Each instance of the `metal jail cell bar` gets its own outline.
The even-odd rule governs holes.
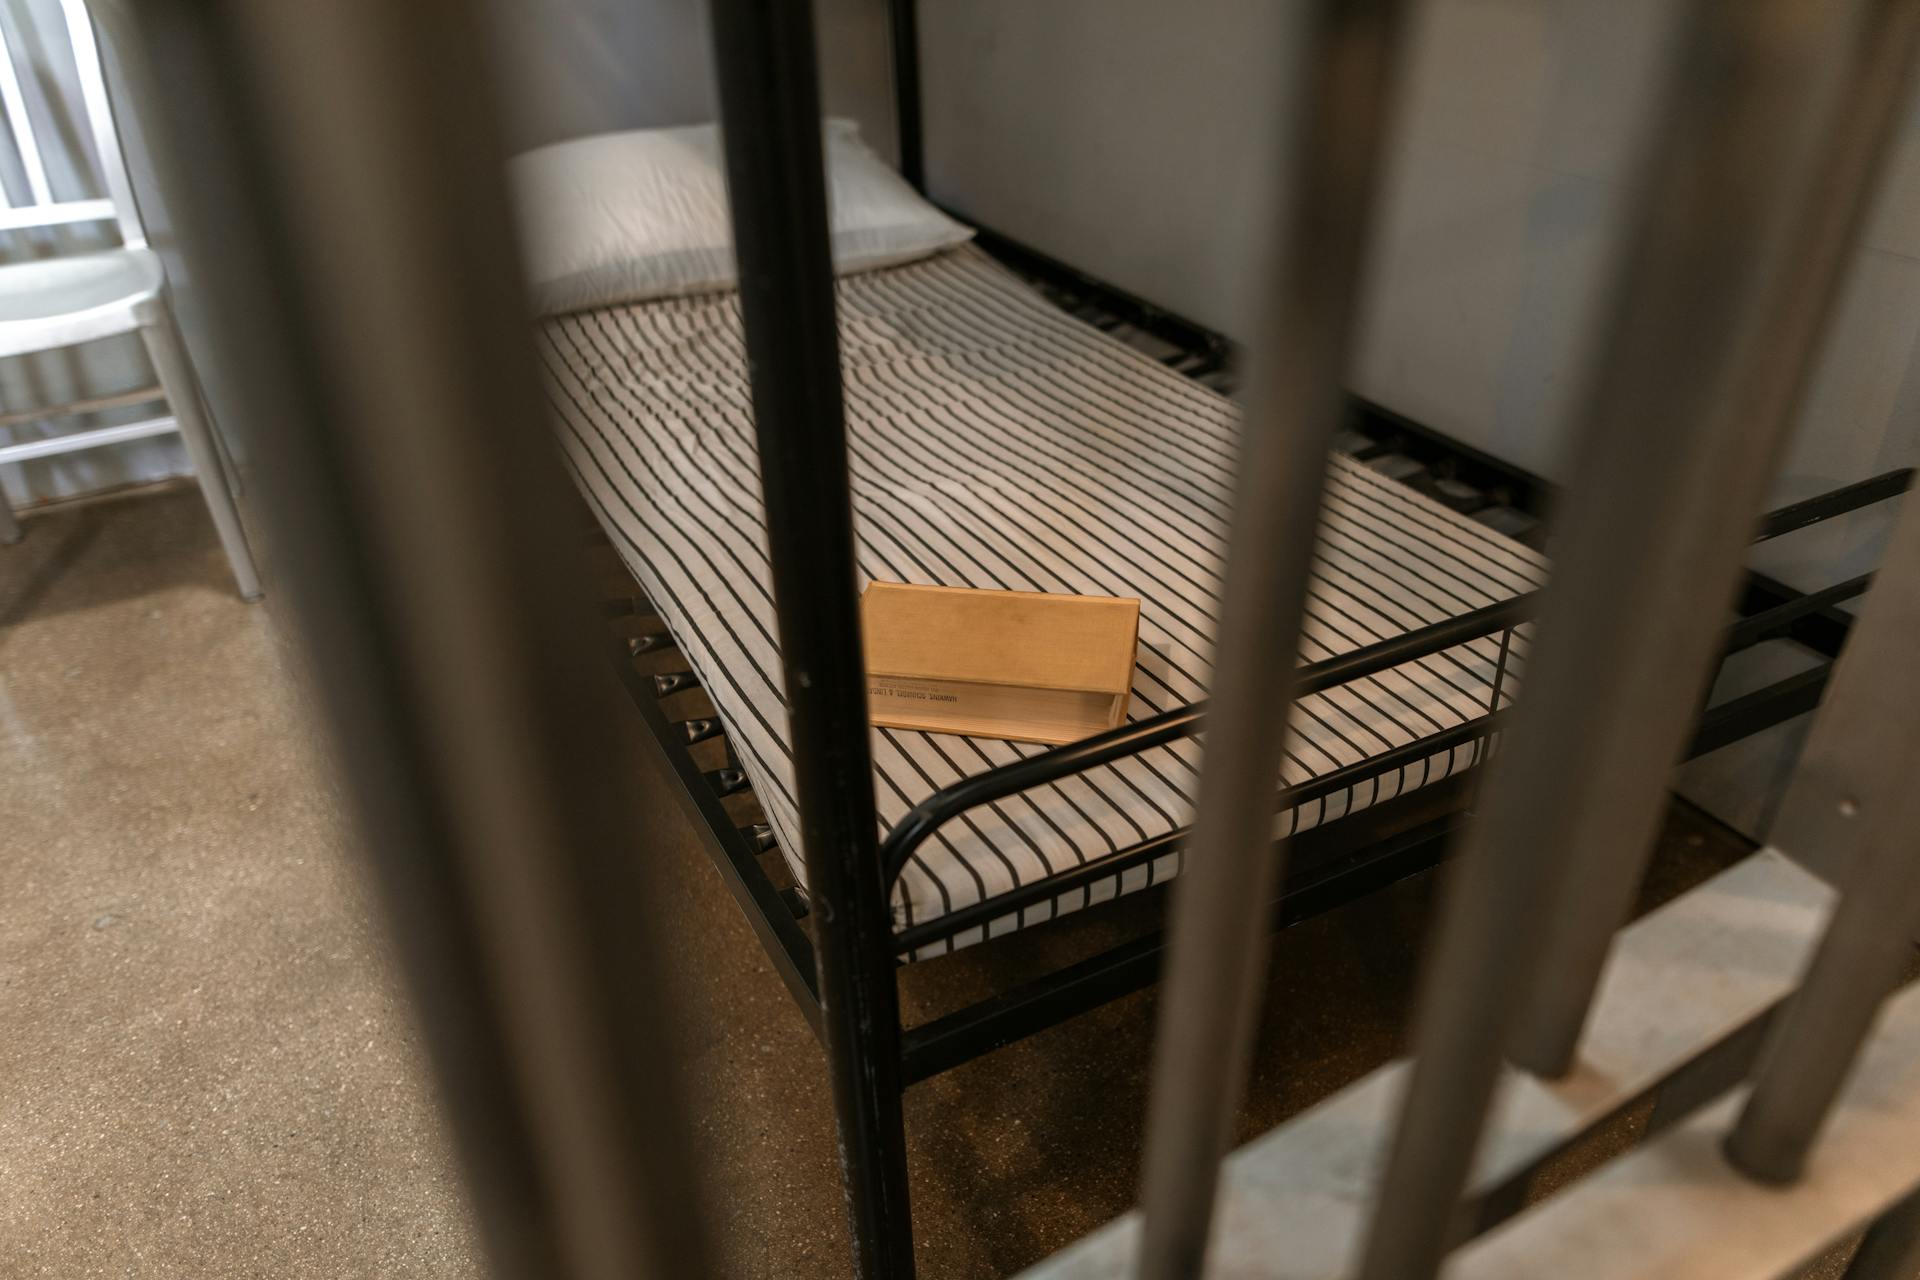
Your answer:
[[[1823,836],[1835,841],[1841,897],[1798,990],[1772,1028],[1755,1074],[1753,1091],[1727,1144],[1728,1157],[1744,1172],[1766,1181],[1787,1182],[1799,1177],[1810,1148],[1886,997],[1895,989],[1912,957],[1920,911],[1920,791],[1914,784],[1914,762],[1920,759],[1920,668],[1915,665],[1915,638],[1920,636],[1920,503],[1908,502],[1902,511],[1875,587],[1866,597],[1787,796],[1774,842],[1790,854],[1797,846],[1779,840]]]
[[[1868,1230],[1845,1275],[1844,1280],[1911,1280],[1920,1274],[1920,1191],[1916,1191],[1885,1214]]]
[[[796,791],[812,899],[823,906],[812,918],[823,1035],[837,1116],[839,1153],[848,1197],[855,1275],[910,1278],[914,1268],[901,1098],[899,1012],[891,952],[891,916],[879,857],[859,617],[854,577],[854,541],[811,9],[781,0],[716,0],[711,11],[726,166],[786,698],[794,736]]]
[[[1537,1177],[1599,1128],[1649,1100],[1693,1091],[1702,1066],[1716,1076],[1724,1051],[1737,1049],[1791,990],[1837,894],[1779,852],[1763,849],[1623,928],[1596,1010],[1587,1070],[1574,1080],[1543,1080],[1508,1068],[1502,1102],[1484,1134],[1463,1206],[1478,1232],[1511,1227]],[[1384,1156],[1409,1063],[1399,1058],[1317,1103],[1236,1151],[1225,1164],[1210,1274],[1277,1280],[1328,1280],[1353,1274],[1373,1191],[1371,1174]],[[1030,1280],[1092,1280],[1131,1274],[1139,1236],[1139,1214],[1134,1212],[1089,1236],[1025,1275]],[[1725,1122],[1707,1143],[1707,1162],[1723,1171],[1723,1183],[1750,1188],[1717,1157]],[[1704,1098],[1696,1094],[1694,1106],[1649,1122],[1643,1140],[1681,1124]],[[1584,1268],[1536,1269],[1535,1276],[1583,1277]],[[1724,1270],[1706,1273],[1719,1280],[1737,1273]]]
[[[1741,1099],[1731,1095],[1583,1177],[1503,1227],[1465,1246],[1448,1261],[1447,1280],[1535,1280],[1573,1276],[1583,1280],[1769,1280],[1804,1275],[1809,1264],[1882,1214],[1920,1181],[1920,990],[1908,989],[1889,1001],[1885,1018],[1838,1105],[1804,1182],[1788,1190],[1749,1180],[1718,1157],[1720,1141]]]
[[[572,564],[562,477],[543,426],[500,176],[482,24],[461,0],[265,5],[154,0],[135,6],[142,40],[120,47],[129,65],[150,56],[145,102],[170,205],[252,440],[261,501],[294,637],[303,647],[426,1039],[494,1273],[519,1277],[701,1276],[712,1273],[677,1083],[671,995],[648,930],[633,927],[632,903],[650,900],[658,829],[615,762],[627,749]]]
[[[1563,865],[1587,866],[1589,841],[1607,855],[1637,854],[1657,823],[1668,773],[1705,686],[1716,626],[1698,604],[1732,598],[1739,568],[1724,531],[1743,542],[1756,520],[1774,448],[1725,410],[1745,381],[1768,376],[1754,361],[1779,356],[1752,341],[1775,297],[1770,286],[1813,224],[1800,211],[1827,196],[1805,178],[1821,120],[1819,88],[1857,26],[1860,6],[1812,6],[1784,0],[1706,0],[1691,7],[1670,81],[1667,129],[1656,142],[1576,444],[1580,483],[1568,494],[1524,695],[1451,890],[1423,980],[1410,1079],[1359,1272],[1368,1280],[1411,1280],[1435,1274],[1456,1228],[1456,1211],[1518,1011],[1560,921],[1553,909]],[[1606,901],[1606,930],[1619,922]]]
[[[1751,533],[1751,520],[1796,415],[1856,238],[1874,195],[1882,155],[1907,99],[1920,11],[1914,0],[1868,0],[1831,11],[1851,16],[1839,25],[1839,101],[1821,131],[1823,141],[1805,174],[1798,212],[1787,234],[1792,250],[1776,269],[1736,264],[1758,276],[1764,298],[1738,374],[1715,390],[1707,408],[1720,422],[1701,427],[1699,446],[1671,471],[1666,500],[1697,512],[1669,553],[1700,572],[1700,581],[1730,583]],[[1659,806],[1650,792],[1640,813],[1611,806],[1607,821],[1588,821],[1573,836],[1556,906],[1549,914],[1559,923],[1542,956],[1535,985],[1519,1016],[1511,1052],[1518,1065],[1553,1076],[1570,1069],[1613,932],[1623,921],[1651,853]],[[1685,610],[1687,584],[1676,575],[1650,615],[1666,620],[1668,661],[1680,672],[1698,672],[1701,686],[1710,678],[1715,644],[1706,610]],[[1684,738],[1685,722],[1670,714],[1663,724],[1646,726],[1639,746],[1649,766],[1672,767]],[[1774,39],[1793,42],[1834,39],[1833,25],[1807,32],[1805,16],[1783,10]],[[1578,572],[1579,563],[1562,560],[1564,570]]]
[[[1282,859],[1273,852],[1274,779],[1279,775],[1329,448],[1344,416],[1342,389],[1403,24],[1403,0],[1324,0],[1304,7],[1293,43],[1297,64],[1286,166],[1292,180],[1264,340],[1256,344],[1232,509],[1213,679],[1221,694],[1210,710],[1195,819],[1181,878],[1174,887],[1163,1009],[1157,1036],[1142,1191],[1145,1225],[1140,1274],[1150,1280],[1175,1280],[1196,1274],[1202,1266],[1219,1172],[1242,1091],[1267,952],[1260,944]]]

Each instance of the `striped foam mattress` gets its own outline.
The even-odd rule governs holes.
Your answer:
[[[1130,717],[1138,719],[1206,696],[1239,413],[1234,404],[1049,304],[976,248],[966,247],[911,264],[842,278],[838,292],[859,579],[1138,597],[1143,602]],[[658,300],[548,319],[538,342],[566,456],[580,488],[710,694],[796,877],[805,884],[737,294]],[[1515,596],[1543,581],[1541,557],[1342,456],[1332,461],[1303,657],[1311,662]],[[973,810],[921,846],[892,901],[899,925],[926,920],[1179,828],[1189,822],[1201,747],[1188,740]],[[1493,637],[1301,700],[1282,782],[1297,783],[1485,713],[1499,647]],[[1042,747],[882,728],[871,735],[882,832],[932,791]],[[1472,762],[1470,745],[1301,807],[1283,818],[1282,831],[1305,829],[1442,777]],[[1175,854],[994,923],[995,935],[1163,880],[1177,869]]]

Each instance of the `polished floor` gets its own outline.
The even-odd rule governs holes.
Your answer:
[[[196,493],[171,487],[30,516],[26,540],[0,557],[0,1276],[463,1276],[484,1274],[478,1240],[378,904],[364,881],[268,609],[238,602]],[[668,901],[635,905],[635,919],[660,930],[677,964],[700,1181],[725,1274],[799,1280],[847,1273],[829,1112],[819,1051],[643,755],[631,770],[660,826]],[[915,1088],[907,1106],[921,1273],[930,1278],[1006,1276],[1128,1207],[1135,1186],[1155,998],[1145,992]],[[1421,879],[1301,926],[1280,937],[1242,1134],[1260,1132],[1380,1063],[1398,1047],[1433,886]],[[908,971],[903,999],[915,1017],[1130,923],[1115,917],[1060,926]],[[1661,900],[1740,855],[1740,842],[1690,810],[1674,811],[1647,900]],[[1599,1142],[1592,1159],[1632,1137],[1630,1122]]]

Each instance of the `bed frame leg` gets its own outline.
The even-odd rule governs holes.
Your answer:
[[[901,1037],[888,886],[879,853],[854,565],[854,545],[811,8],[785,0],[715,0],[710,6],[725,155],[783,671],[793,742],[795,787],[810,896],[823,1033],[835,1105],[856,1277],[910,1280],[914,1267],[902,1109]]]
[[[862,987],[871,975],[850,975],[838,982],[828,982],[826,949],[817,947],[821,967],[822,1011],[843,1183],[847,1201],[855,1277],[890,1280],[914,1275],[913,1235],[909,1199],[897,995],[892,972],[885,973],[886,995],[870,990],[838,1012],[827,1000],[827,991]],[[884,1003],[895,1011],[890,1022],[863,1025],[858,1012]]]

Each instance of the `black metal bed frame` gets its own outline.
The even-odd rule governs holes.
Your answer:
[[[911,1276],[913,1263],[901,1098],[904,1088],[1155,982],[1165,942],[1158,929],[911,1028],[900,1017],[896,977],[903,956],[1177,851],[1180,831],[897,931],[889,905],[895,882],[916,845],[968,808],[1198,733],[1205,705],[1180,708],[978,774],[927,797],[880,841],[874,809],[852,568],[852,528],[824,196],[814,44],[808,7],[753,0],[715,0],[714,35],[747,344],[810,895],[790,883],[770,826],[753,819],[750,787],[712,710],[686,712],[698,678],[674,666],[674,641],[630,575],[603,600],[613,662],[721,876],[828,1054],[858,1276]],[[1290,870],[1271,911],[1276,930],[1433,867],[1467,811],[1476,770],[1466,771],[1293,837]],[[1809,594],[1752,573],[1727,640],[1728,655],[1777,637],[1793,639],[1820,658],[1812,668],[1703,712],[1689,755],[1708,753],[1816,706],[1850,622],[1836,604],[1865,590],[1870,574]],[[1540,478],[1355,397],[1346,450],[1464,513],[1498,513],[1524,541],[1539,542],[1552,491]],[[1235,349],[1224,336],[985,229],[977,242],[1059,304],[1107,331],[1155,339],[1169,367],[1227,390]],[[1302,669],[1300,693],[1324,689],[1477,639],[1500,634],[1503,652],[1534,602],[1527,594]],[[1275,810],[1353,787],[1440,752],[1470,746],[1476,766],[1501,726],[1499,679],[1485,715],[1277,794]],[[913,0],[890,0],[901,171],[918,189],[924,186]],[[1772,512],[1756,540],[1779,536],[1904,492],[1912,476],[1900,470]],[[1164,883],[1128,897],[1164,897]]]

